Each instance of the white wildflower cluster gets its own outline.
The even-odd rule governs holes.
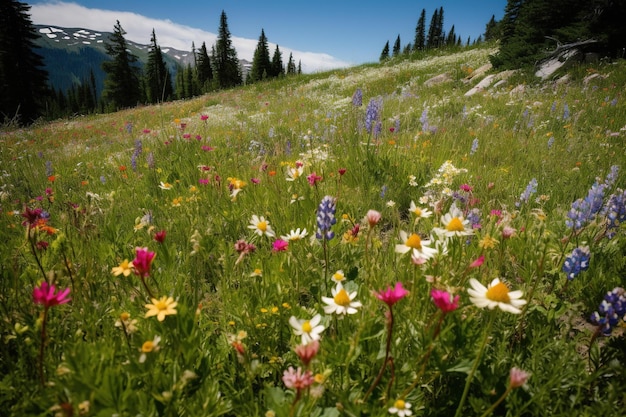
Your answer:
[[[439,203],[446,198],[452,196],[453,191],[450,187],[453,182],[455,177],[462,173],[466,173],[468,169],[461,168],[457,168],[452,164],[450,160],[446,160],[439,168],[436,175],[427,183],[424,186],[426,190],[423,196],[419,200],[420,203],[429,205],[435,209]]]

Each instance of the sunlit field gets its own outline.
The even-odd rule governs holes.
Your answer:
[[[0,136],[0,415],[19,416],[615,416],[626,410],[626,345],[624,336],[626,248],[625,207],[626,64],[597,62],[570,69],[567,79],[543,81],[520,73],[475,95],[465,95],[481,78],[469,79],[495,50],[486,47],[288,78],[210,94],[196,99],[41,124],[23,130],[4,128]],[[445,72],[446,82],[424,83]]]

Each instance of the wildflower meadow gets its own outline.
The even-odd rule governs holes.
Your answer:
[[[593,416],[619,416],[626,410],[625,276],[626,162],[626,63],[598,63],[572,68],[564,78],[543,81],[520,72],[475,95],[464,94],[478,82],[472,77],[494,50],[484,46],[455,53],[433,54],[316,74],[308,74],[212,93],[203,97],[101,115],[82,116],[21,129],[5,127],[0,136],[0,415],[15,416]],[[424,83],[443,73],[441,83]]]

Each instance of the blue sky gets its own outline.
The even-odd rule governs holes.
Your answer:
[[[444,10],[444,29],[446,33],[454,23],[456,34],[461,36],[464,43],[469,36],[473,40],[484,32],[485,25],[494,14],[497,20],[503,17],[506,0],[447,1],[443,0],[404,1],[366,0],[357,1],[327,0],[306,1],[284,0],[262,2],[245,0],[203,1],[179,0],[175,1],[145,0],[78,0],[65,2],[45,0],[26,1],[32,6],[31,13],[33,23],[72,27],[84,27],[100,31],[112,31],[115,20],[119,19],[130,40],[148,44],[153,26],[160,45],[190,50],[192,39],[198,47],[204,40],[209,48],[214,42],[222,9],[226,12],[229,27],[239,58],[250,59],[263,28],[272,49],[278,43],[286,64],[290,51],[296,61],[302,60],[304,70],[313,71],[377,61],[385,43],[389,40],[391,47],[399,34],[403,46],[413,41],[416,25],[422,9],[426,10],[427,29],[433,12],[441,6]]]

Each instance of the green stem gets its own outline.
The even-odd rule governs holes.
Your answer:
[[[44,386],[45,384],[44,365],[43,367],[44,356],[44,352],[46,340],[46,327],[48,311],[48,307],[46,306],[43,313],[41,332],[41,342],[39,352],[39,356],[38,367],[41,385]]]
[[[491,405],[491,407],[484,412],[481,416],[482,417],[486,417],[492,413],[495,409],[508,395],[512,390],[513,389],[510,385],[506,390],[499,398],[495,403]]]
[[[482,355],[489,339],[490,333],[491,328],[495,318],[495,311],[491,313],[490,318],[486,328],[483,340],[473,366],[467,378],[463,393],[459,404],[454,417],[460,417],[462,414],[463,407],[468,395],[470,385],[480,363]]]
[[[379,383],[386,368],[390,360],[391,340],[392,340],[393,326],[394,319],[393,318],[393,311],[391,306],[389,307],[388,324],[388,329],[386,343],[385,358],[382,365],[380,370],[376,378],[368,390],[363,397],[364,402],[373,391]]]

